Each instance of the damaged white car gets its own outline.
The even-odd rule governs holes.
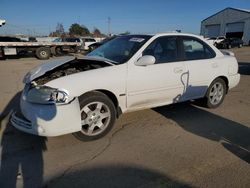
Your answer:
[[[223,53],[200,37],[195,35],[176,33],[166,33],[153,35],[133,35],[119,36],[103,45],[82,58],[68,57],[44,64],[30,71],[24,78],[25,87],[21,99],[21,114],[13,113],[11,120],[12,124],[18,129],[25,132],[42,136],[55,136],[72,133],[79,139],[85,141],[96,139],[106,135],[112,128],[116,119],[122,113],[171,104],[184,101],[203,98],[206,105],[211,108],[219,107],[228,91],[239,83],[238,64],[234,54],[230,52]]]

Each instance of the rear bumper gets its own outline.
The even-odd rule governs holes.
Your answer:
[[[23,117],[17,114],[18,113],[13,113],[11,118],[11,122],[13,126],[22,131],[28,133],[41,136],[57,136],[66,134],[76,132],[81,130],[81,120],[79,104],[78,98],[76,98],[71,102],[67,104],[61,105],[48,105],[36,104],[28,102],[21,97],[21,110]]]
[[[238,85],[240,81],[240,74],[237,74],[229,76],[229,89],[230,89]]]

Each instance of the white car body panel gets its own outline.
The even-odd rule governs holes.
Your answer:
[[[184,62],[178,62],[176,63],[165,63],[149,66],[137,66],[133,64],[134,63],[129,64],[128,74],[127,91],[127,109],[133,110],[147,107],[148,106],[153,106],[157,104],[168,103],[172,103],[174,98],[177,97],[183,93],[183,84],[181,81],[180,76],[182,73],[188,71]],[[166,71],[162,74],[163,69]],[[139,76],[144,75],[146,76]]]
[[[238,73],[238,66],[237,61],[233,55],[229,53],[224,54],[201,37],[189,34],[173,33],[166,34],[158,34],[149,39],[126,63],[118,65],[113,65],[101,68],[73,74],[55,79],[46,83],[45,85],[54,88],[63,88],[68,92],[71,102],[61,105],[56,104],[52,105],[40,105],[31,103],[25,100],[25,91],[22,97],[21,104],[21,109],[23,114],[30,122],[32,129],[21,128],[19,120],[14,114],[11,121],[16,128],[29,133],[45,136],[54,136],[81,131],[81,121],[78,97],[88,92],[98,90],[105,90],[113,93],[116,97],[122,112],[123,113],[136,110],[155,107],[198,98],[203,97],[212,81],[219,77],[225,77],[228,81],[228,88],[230,89],[234,87],[239,83],[240,77]],[[207,59],[157,64],[146,66],[136,66],[135,62],[141,57],[144,50],[149,44],[157,38],[163,36],[190,36],[198,38],[209,45],[217,55],[213,58]],[[42,70],[43,74],[47,70],[38,68],[30,72],[26,79],[26,84],[41,74],[38,70]],[[48,71],[53,67],[49,66]]]
[[[21,100],[21,110],[23,114],[31,123],[31,128],[25,129],[19,126],[15,126],[16,123],[12,121],[12,124],[17,128],[21,130],[32,134],[36,134],[42,136],[57,136],[69,133],[70,132],[76,132],[81,130],[81,121],[79,103],[78,98],[75,99],[70,103],[66,105],[48,105],[36,104],[32,104],[27,101],[22,97]]]
[[[47,86],[59,88],[67,88],[67,90],[70,96],[78,97],[87,92],[97,90],[105,90],[110,91],[115,95],[119,102],[119,104],[123,112],[127,111],[126,110],[126,96],[120,96],[120,94],[125,94],[126,92],[126,82],[127,68],[127,64],[120,64],[122,65],[111,66],[107,67],[79,73],[73,74],[66,77],[62,77],[51,81],[46,84]]]

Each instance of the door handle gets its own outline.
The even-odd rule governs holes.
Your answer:
[[[177,73],[182,73],[183,72],[183,68],[181,67],[176,67],[175,69],[174,67],[174,72]]]

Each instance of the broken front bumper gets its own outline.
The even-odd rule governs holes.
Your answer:
[[[47,105],[30,103],[24,99],[26,98],[22,96],[20,104],[21,108],[22,115],[16,114],[18,113],[13,113],[11,118],[11,122],[13,126],[22,131],[28,133],[41,136],[57,136],[70,133],[76,132],[81,130],[81,120],[79,102],[77,97],[72,101],[70,103],[57,105],[58,104],[51,104]]]

